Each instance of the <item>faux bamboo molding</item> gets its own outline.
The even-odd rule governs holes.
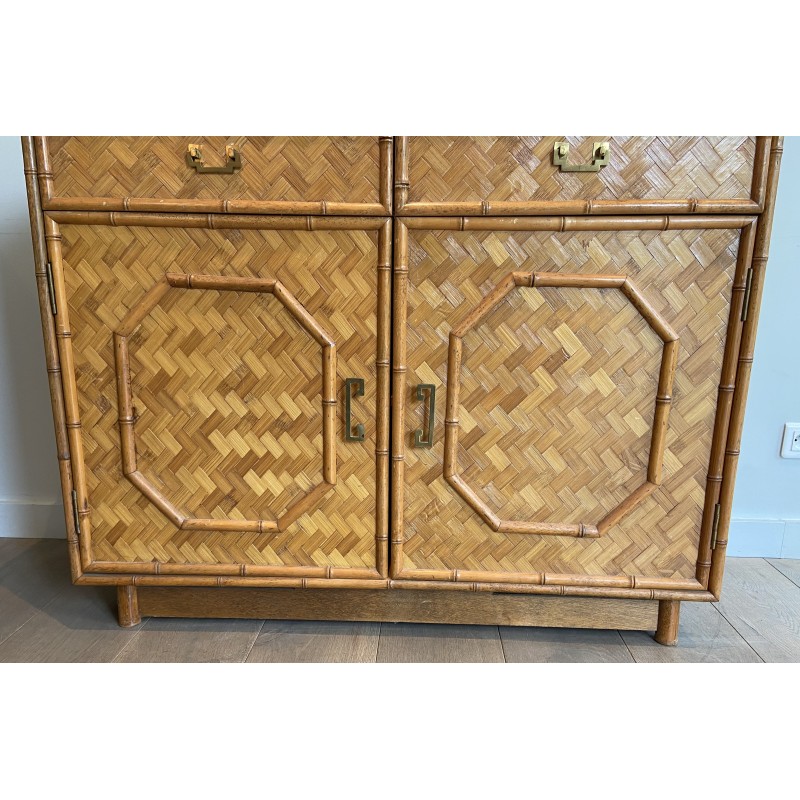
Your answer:
[[[279,280],[213,275],[166,273],[130,311],[114,333],[122,474],[180,530],[231,532],[255,532],[284,531],[317,504],[336,483],[336,344],[333,338],[286,288]],[[134,405],[132,392],[128,337],[134,333],[147,314],[152,311],[170,288],[186,290],[210,290],[272,294],[322,349],[322,376],[323,382],[322,403],[323,483],[313,487],[288,506],[282,515],[275,519],[240,519],[196,518],[176,508],[137,468]]]
[[[194,228],[250,230],[380,230],[386,221],[382,219],[340,216],[318,217],[306,215],[300,216],[255,216],[187,213],[150,213],[91,211],[49,211],[46,217],[59,224],[82,224],[89,225]]]
[[[568,536],[598,538],[618,522],[661,483],[666,431],[678,354],[678,336],[631,279],[623,275],[603,275],[530,272],[511,272],[450,332],[449,345],[443,474],[445,479],[456,491],[493,530],[503,533]],[[458,414],[463,337],[482,322],[516,287],[592,289],[617,289],[624,295],[664,343],[660,368],[646,482],[627,496],[596,525],[581,521],[576,523],[526,522],[500,519],[459,475],[457,454],[459,430]]]
[[[769,252],[769,246],[783,145],[783,137],[772,137],[765,190],[766,198],[764,213],[759,217],[756,227],[753,247],[751,288],[749,302],[741,334],[735,387],[730,414],[722,476],[719,494],[720,515],[716,546],[712,553],[708,585],[708,589],[716,599],[720,598],[733,496],[733,492],[741,440],[746,400],[752,366],[756,335],[764,278]]]
[[[50,397],[53,414],[57,457],[58,461],[71,573],[74,581],[81,575],[80,546],[78,535],[70,509],[73,488],[71,462],[67,433],[61,370],[47,274],[48,257],[44,232],[44,220],[41,207],[39,175],[37,171],[35,147],[32,137],[22,137],[22,147],[32,238],[36,279]]]

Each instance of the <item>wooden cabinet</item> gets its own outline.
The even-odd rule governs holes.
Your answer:
[[[74,582],[118,584],[121,622],[132,625],[140,614],[453,621],[656,628],[663,643],[675,641],[679,602],[719,597],[738,450],[781,151],[780,138],[388,138],[93,138],[23,139],[46,353]]]

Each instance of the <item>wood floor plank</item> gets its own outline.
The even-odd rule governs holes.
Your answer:
[[[770,565],[779,571],[797,586],[800,587],[800,559],[767,559]]]
[[[614,663],[633,662],[633,658],[617,630],[560,629],[507,627],[501,625],[499,629],[505,660],[509,663],[544,663],[548,662],[561,663]]]
[[[64,540],[42,539],[7,539],[0,539],[0,644],[30,620],[60,593],[71,588],[71,583],[66,546]]]
[[[33,546],[41,540],[37,539],[0,537],[0,569],[9,560],[15,558],[25,550]]]
[[[800,588],[787,577],[761,558],[729,558],[726,565],[721,598],[718,606],[721,613],[765,662],[800,662]]]
[[[302,621],[276,621],[266,620],[247,658],[247,662],[276,663],[307,663],[311,662],[326,663],[343,662],[352,663],[375,662],[380,631],[380,623],[370,622]]]
[[[100,586],[74,586],[70,585],[0,645],[0,662],[110,662],[130,640],[139,633],[139,629],[127,629],[118,627],[116,615],[116,590],[112,587]]]
[[[622,631],[621,635],[636,662],[665,663],[714,663],[731,662],[744,663],[761,662],[757,654],[711,603],[699,602],[681,602],[678,642],[676,646],[663,646],[654,641],[652,635],[646,632]]]
[[[135,663],[171,662],[176,663],[199,662],[207,663],[240,662],[245,660],[258,635],[262,625],[262,620],[192,619],[150,619],[137,636],[133,638],[115,658],[116,662]]]
[[[447,662],[478,663],[505,662],[498,628],[494,626],[393,623],[382,623],[377,661],[381,663],[434,663]]]

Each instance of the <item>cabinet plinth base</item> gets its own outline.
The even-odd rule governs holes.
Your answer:
[[[492,593],[418,591],[266,589],[254,588],[120,587],[120,624],[136,624],[123,622],[122,603],[133,593],[136,608],[143,617],[233,618],[410,622],[636,630],[656,631],[659,601],[600,598],[554,597]]]

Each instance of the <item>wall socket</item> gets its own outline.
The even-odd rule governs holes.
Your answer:
[[[785,423],[780,455],[784,458],[800,458],[800,423]]]

